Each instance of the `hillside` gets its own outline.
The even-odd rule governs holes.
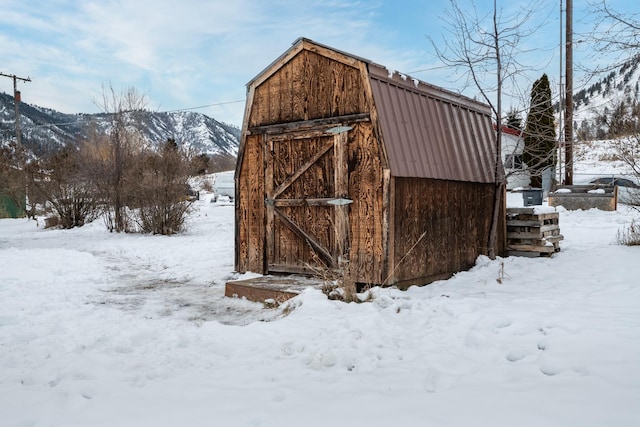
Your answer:
[[[220,122],[203,114],[189,111],[161,112],[146,111],[142,113],[143,134],[151,144],[160,144],[171,138],[193,152],[211,155],[236,156],[239,143],[240,129]],[[22,138],[23,144],[38,156],[61,147],[67,143],[85,139],[88,134],[89,126],[94,124],[101,129],[107,129],[109,125],[108,115],[104,114],[66,114],[50,109],[22,102],[20,106]],[[0,139],[6,141],[15,137],[14,105],[13,96],[0,92]]]
[[[609,72],[587,87],[574,91],[574,127],[577,137],[581,140],[606,139],[616,135],[610,135],[610,125],[620,119],[623,114],[629,114],[638,117],[638,103],[640,99],[640,55],[636,55],[623,64],[616,70]]]

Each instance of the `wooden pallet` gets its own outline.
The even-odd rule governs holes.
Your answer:
[[[507,211],[507,254],[510,256],[524,256],[528,257],[551,256],[555,253],[560,251],[559,242],[565,238],[560,234],[559,219],[559,212],[554,212],[536,213],[534,208],[509,208]]]

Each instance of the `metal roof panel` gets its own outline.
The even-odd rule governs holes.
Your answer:
[[[387,151],[392,175],[397,176],[491,183],[495,181],[496,143],[489,107],[471,99],[401,75],[390,76],[374,64],[369,64],[371,85],[380,123],[383,141]]]

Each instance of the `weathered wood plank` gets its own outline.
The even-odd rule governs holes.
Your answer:
[[[291,207],[314,206],[333,206],[331,202],[337,199],[333,197],[328,198],[309,198],[287,199],[277,199],[272,202],[277,207]]]
[[[542,233],[550,231],[561,230],[558,224],[547,225],[525,226],[515,226],[508,224],[507,226],[509,232],[527,232]]]
[[[383,260],[381,272],[381,277],[383,277],[382,285],[388,285],[393,278],[393,274],[395,266],[394,261],[394,253],[395,245],[393,245],[395,233],[395,227],[392,223],[395,213],[395,195],[394,180],[389,169],[383,169],[383,203],[382,207],[383,211],[382,218],[382,246]]]
[[[511,250],[507,251],[507,256],[515,256],[522,257],[537,258],[546,255],[552,255],[549,253],[543,253],[531,251],[518,251]]]
[[[266,200],[271,200],[275,198],[274,193],[274,169],[273,148],[272,143],[263,136],[263,154],[264,184]],[[266,264],[274,259],[275,253],[275,229],[274,206],[267,203],[265,207],[265,259],[264,261],[265,267],[263,271],[267,272]]]
[[[292,76],[293,72],[293,65],[290,61],[282,67],[278,72],[280,76],[280,81],[279,90],[280,94],[279,103],[279,120],[282,122],[291,122],[293,120],[293,100],[290,94],[293,93],[293,80]]]
[[[276,275],[271,275],[267,276],[262,276],[244,280],[236,280],[227,282],[225,286],[225,296],[230,297],[245,298],[251,301],[264,302],[269,299],[273,300],[277,303],[281,303],[288,299],[296,296],[305,289],[314,288],[320,288],[323,283],[321,279],[306,276]]]
[[[269,273],[278,273],[282,274],[286,273],[293,274],[298,274],[308,276],[315,276],[317,277],[324,273],[326,268],[315,265],[308,264],[300,265],[290,264],[269,264]]]
[[[514,214],[518,215],[521,214],[534,214],[536,209],[535,207],[508,207],[506,211],[507,215]]]
[[[351,240],[352,248],[350,255],[358,281],[362,283],[372,283],[379,284],[384,278],[382,274],[383,261],[382,246],[382,204],[383,179],[377,142],[373,137],[371,124],[366,123],[359,123],[354,127],[353,136],[357,143],[349,151],[349,160],[350,182],[355,184],[348,189],[354,201],[350,211],[351,219]]]
[[[370,121],[370,113],[359,113],[322,118],[282,123],[278,123],[260,126],[249,127],[248,132],[251,134],[261,133],[274,134],[272,135],[291,132],[300,132],[306,130],[315,132],[324,127],[328,128],[340,124],[351,124]]]
[[[514,219],[507,220],[507,227],[517,226],[532,227],[541,227],[545,225],[554,224],[554,222],[547,222],[551,220],[524,220]],[[555,223],[557,225],[557,219]]]
[[[523,214],[507,213],[507,218],[509,219],[514,218],[512,219],[527,220],[538,220],[559,219],[559,212],[546,212],[548,213],[532,214]]]
[[[245,219],[243,228],[245,247],[243,248],[246,258],[246,268],[248,271],[263,272],[264,264],[264,181],[260,174],[257,174],[252,171],[261,170],[263,166],[263,150],[261,142],[262,138],[256,137],[248,138],[247,155],[245,161],[242,165],[243,169],[241,174],[244,179],[240,180],[241,186],[241,191],[248,195],[246,202],[241,204],[240,208],[242,209],[241,217]]]
[[[507,238],[541,238],[539,237],[545,238],[550,236],[559,235],[560,231],[559,226],[554,226],[554,229],[545,231],[541,231],[537,228],[527,231],[513,231],[509,230],[507,234]]]
[[[280,304],[287,300],[295,297],[299,295],[299,291],[295,291],[288,289],[282,289],[277,287],[261,286],[241,281],[237,281],[233,282],[227,282],[225,285],[225,296],[232,298],[244,298],[250,301],[257,302],[265,302],[272,299],[276,304]]]
[[[556,251],[553,245],[546,245],[542,246],[536,245],[524,245],[512,244],[508,242],[507,247],[508,250],[521,251],[537,252],[552,253]]]
[[[343,132],[334,136],[334,189],[336,198],[348,199],[348,166],[347,162],[348,158],[348,132]],[[335,230],[335,241],[334,256],[338,262],[339,267],[345,265],[348,261],[345,256],[348,252],[349,246],[349,205],[336,205],[334,214]]]
[[[554,244],[559,242],[560,241],[564,240],[564,236],[562,235],[557,235],[553,236],[550,236],[545,238],[546,241]]]

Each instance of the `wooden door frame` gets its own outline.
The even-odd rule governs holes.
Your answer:
[[[348,167],[348,132],[351,128],[343,127],[337,132],[327,132],[327,126],[320,126],[320,129],[309,129],[302,132],[298,131],[293,131],[276,134],[263,133],[265,194],[265,272],[273,271],[271,267],[275,256],[275,223],[276,217],[289,229],[300,238],[304,240],[328,268],[335,269],[347,262],[346,257],[349,247]],[[334,198],[327,198],[277,199],[283,192],[321,158],[333,149]],[[274,144],[280,141],[326,137],[332,137],[331,142],[325,144],[307,161],[275,188],[273,180],[274,176]],[[305,205],[314,206],[324,206],[333,205],[334,212],[335,248],[327,248],[281,211],[278,207],[299,206]],[[288,266],[290,270],[299,270],[299,266]]]

